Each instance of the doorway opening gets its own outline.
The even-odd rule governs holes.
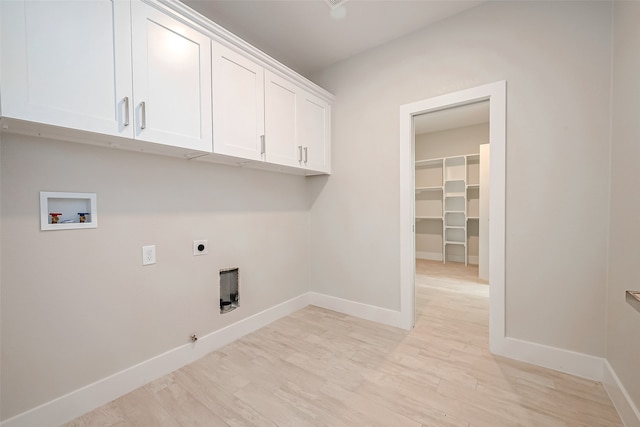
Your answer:
[[[413,328],[415,320],[416,217],[430,203],[428,198],[419,205],[416,201],[416,124],[416,118],[429,113],[443,115],[454,108],[487,102],[489,107],[489,136],[491,173],[489,178],[488,217],[491,227],[488,232],[488,277],[490,285],[489,308],[489,329],[490,351],[500,354],[505,338],[505,232],[506,144],[506,81],[493,83],[400,106],[400,198],[401,308],[402,324],[408,329]],[[442,252],[443,261],[447,260],[447,229],[443,226],[447,219],[445,213],[458,214],[464,213],[464,217],[453,215],[450,220],[452,230],[461,228],[462,220],[466,221],[468,207],[451,201],[452,205],[448,208],[443,205],[441,219],[443,223]],[[450,246],[457,246],[457,259],[469,260],[467,230],[465,225],[464,234],[459,231],[451,233],[452,242]],[[466,176],[466,171],[462,172],[468,159],[451,161],[451,181],[459,180],[461,175]],[[446,171],[443,172],[442,192],[450,191],[453,196],[461,191],[461,184],[451,184],[450,189],[446,188]],[[425,213],[425,217],[436,217]],[[442,204],[447,202],[444,195]],[[442,167],[446,169],[445,159]],[[461,198],[466,203],[466,196]],[[430,192],[437,190],[424,190]]]
[[[475,265],[478,269],[477,276],[488,282],[488,238],[489,152],[489,100],[482,101],[414,116],[415,206],[415,236],[417,260],[430,260],[445,263],[461,263],[465,266]]]

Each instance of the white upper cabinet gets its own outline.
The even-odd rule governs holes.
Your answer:
[[[330,123],[331,111],[328,103],[309,93],[293,83],[270,72],[265,70],[265,122],[266,144],[266,161],[275,164],[307,169],[311,171],[326,173],[330,173]]]
[[[267,70],[265,70],[265,111],[266,159],[269,163],[300,168],[300,155],[297,145],[297,112],[298,94],[299,88],[292,83]]]
[[[302,151],[302,157],[301,166],[314,171],[321,172],[330,173],[330,148],[331,110],[329,104],[319,98],[305,92],[301,92],[299,102],[298,125],[298,146]]]
[[[115,0],[57,1],[2,1],[2,116],[110,135],[133,137],[139,140],[195,150],[211,151],[211,70],[209,38],[147,4],[137,1]]]
[[[214,42],[212,46],[213,69],[214,153],[236,157],[240,159],[262,161],[269,164],[324,173],[330,172],[330,107],[327,102],[305,91],[301,87],[237,53]]]
[[[331,95],[178,2],[170,0],[0,0],[1,84],[0,115],[4,117],[2,131],[42,135],[78,141],[226,163],[240,164],[309,175],[330,172],[330,139]]]
[[[132,136],[131,127],[125,126],[126,98],[132,93],[129,8],[129,2],[102,0],[89,1],[2,1],[2,50],[2,116],[112,135]]]
[[[205,35],[182,23],[149,5],[135,0],[131,2],[132,34],[133,80],[134,96],[132,109],[135,125],[135,139],[202,151],[211,151],[212,132],[211,101],[211,70],[210,39]]]
[[[213,153],[253,160],[263,160],[264,148],[264,71],[263,67],[241,55],[213,41],[212,48],[213,74]]]

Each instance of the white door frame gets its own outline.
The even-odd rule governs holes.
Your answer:
[[[414,181],[415,143],[413,120],[414,116],[485,100],[489,100],[490,110],[490,196],[490,224],[489,241],[490,249],[489,272],[490,290],[489,325],[490,352],[499,354],[503,353],[506,339],[505,308],[505,275],[506,201],[506,81],[496,82],[400,106],[400,254],[401,324],[406,329],[411,329],[415,322],[415,185]]]

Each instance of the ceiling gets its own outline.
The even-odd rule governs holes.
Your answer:
[[[180,0],[185,4],[297,72],[308,78],[315,72],[367,50],[403,36],[482,3],[483,1],[449,0],[350,0],[346,1],[328,0]],[[328,2],[340,4],[332,9]]]
[[[471,1],[459,0],[229,0],[180,0],[185,4],[279,61],[308,78],[314,73],[357,54],[418,30],[438,21],[480,4],[485,0]],[[489,113],[488,102],[481,102],[416,116],[414,121],[416,134],[428,133],[488,122]],[[339,5],[331,8],[328,3]]]

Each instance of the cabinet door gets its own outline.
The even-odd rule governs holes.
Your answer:
[[[246,58],[216,43],[212,43],[213,75],[213,153],[239,157],[252,160],[263,160],[262,145],[262,139],[264,135],[264,70],[261,66]]]
[[[266,160],[271,163],[295,167],[300,167],[301,153],[298,148],[297,139],[297,130],[296,126],[298,109],[297,105],[298,99],[297,95],[298,87],[265,69],[265,124],[266,146]]]
[[[133,107],[136,139],[184,148],[210,152],[212,147],[211,72],[210,41],[208,37],[149,5],[137,0],[131,2],[134,103]]]
[[[330,106],[324,101],[308,93],[302,92],[299,98],[298,127],[298,145],[303,147],[303,154],[302,165],[306,168],[314,171],[330,173],[330,121],[331,113]]]
[[[2,116],[106,134],[132,136],[131,126],[126,126],[125,110],[126,106],[125,98],[131,95],[131,67],[129,2],[117,0],[71,1],[56,0],[52,1],[2,1],[1,26],[2,36]]]

